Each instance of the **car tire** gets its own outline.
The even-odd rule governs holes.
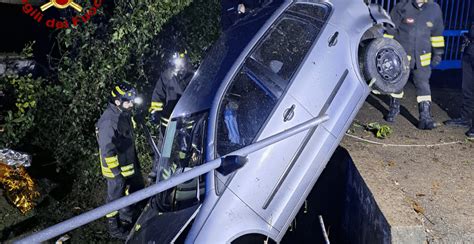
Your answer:
[[[400,93],[406,84],[409,76],[409,63],[407,55],[404,49],[396,40],[388,38],[377,38],[370,41],[364,49],[362,53],[361,62],[362,71],[367,81],[372,83],[372,89],[376,90],[383,94]]]

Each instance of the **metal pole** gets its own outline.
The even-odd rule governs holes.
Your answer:
[[[84,225],[102,217],[111,212],[118,210],[164,191],[199,176],[207,173],[221,166],[221,159],[225,156],[208,162],[172,177],[167,180],[160,182],[104,205],[45,229],[20,240],[14,241],[14,243],[26,243],[26,244],[43,242]],[[235,151],[227,155],[235,155],[244,156],[264,148],[301,132],[307,130],[324,122],[330,119],[326,114],[309,120],[305,122],[257,142]]]
[[[14,243],[23,243],[27,244],[32,243],[40,243],[67,232],[100,218],[111,212],[116,211],[123,208],[147,198],[148,198],[173,187],[219,167],[221,163],[221,158],[211,161],[175,176],[174,176],[167,180],[158,183],[104,205],[72,218],[45,229],[20,240],[14,241]]]
[[[325,227],[323,219],[321,215],[317,216],[319,217],[319,219],[322,230],[324,238],[326,244],[330,244],[330,243]]]

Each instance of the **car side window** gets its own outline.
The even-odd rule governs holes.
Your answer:
[[[265,89],[261,82],[246,69],[242,69],[233,81],[233,83],[223,99],[219,113],[217,137],[217,152],[221,156],[243,147],[251,143],[254,139],[277,102],[277,98],[269,91]]]
[[[308,21],[303,15],[288,13],[279,18],[264,37],[256,46],[247,59],[237,75],[233,79],[222,101],[218,112],[216,145],[217,153],[222,156],[252,143],[270,115],[278,101],[283,94],[294,75],[319,34],[320,28]]]
[[[272,30],[263,40],[254,52],[252,53],[251,58],[257,61],[282,78],[288,84],[291,78],[295,73],[309,50],[314,42],[320,29],[309,22],[290,15],[284,15],[274,26]]]

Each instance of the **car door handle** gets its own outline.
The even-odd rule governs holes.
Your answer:
[[[328,42],[328,46],[331,47],[336,45],[338,41],[338,37],[339,33],[337,32],[334,33],[334,34],[329,37]]]
[[[294,104],[289,108],[287,108],[284,112],[283,116],[284,122],[286,122],[290,120],[294,117],[294,111],[296,106]]]

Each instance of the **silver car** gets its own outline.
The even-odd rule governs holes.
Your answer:
[[[292,221],[371,90],[375,89],[383,93],[400,92],[408,78],[408,60],[403,48],[393,39],[383,38],[384,29],[393,25],[383,8],[356,0],[307,1],[274,1],[242,19],[222,35],[207,55],[173,112],[164,138],[159,168],[161,181],[225,155],[232,155],[239,150],[316,118],[326,118],[316,126],[266,146],[245,156],[246,163],[239,169],[220,168],[163,193],[151,200],[137,222],[129,238],[130,243],[158,243],[173,242],[200,243],[247,243],[268,238],[280,242]],[[228,160],[243,161],[238,156]]]

